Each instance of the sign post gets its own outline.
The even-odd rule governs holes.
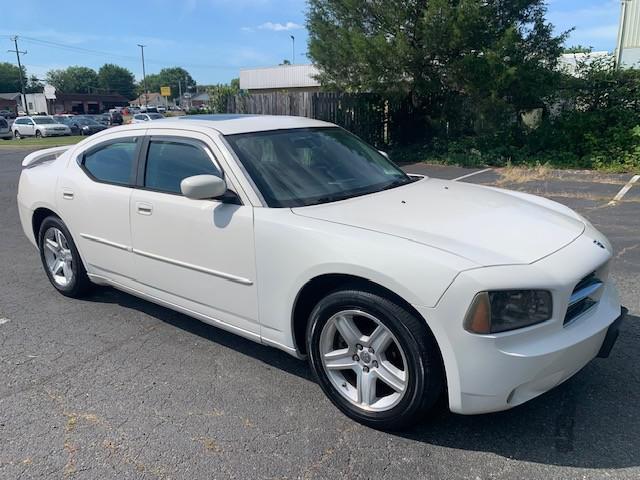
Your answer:
[[[161,86],[161,97],[162,95],[165,99],[165,107],[168,107],[168,97],[172,96],[171,95],[171,87],[169,86]]]

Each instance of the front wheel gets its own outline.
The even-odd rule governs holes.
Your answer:
[[[41,132],[38,130],[36,130],[35,135],[36,138],[41,138],[42,136]]]
[[[90,288],[91,284],[75,244],[64,222],[56,217],[50,216],[43,221],[39,231],[38,242],[42,264],[50,282],[59,292],[66,296],[77,298],[83,296]]]
[[[21,135],[18,130],[15,130],[14,133],[14,138],[18,140],[20,140],[22,138]]]
[[[437,344],[424,322],[399,304],[374,292],[353,289],[333,292],[319,302],[311,313],[307,334],[307,347],[312,368],[320,385],[327,396],[342,412],[359,422],[375,428],[394,429],[405,427],[431,408],[440,396],[444,383],[442,364]]]

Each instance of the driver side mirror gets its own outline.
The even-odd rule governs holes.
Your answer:
[[[181,192],[185,197],[196,200],[217,198],[223,196],[227,190],[226,182],[220,177],[212,175],[195,175],[182,180],[180,184]]]

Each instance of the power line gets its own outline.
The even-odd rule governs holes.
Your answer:
[[[57,48],[84,54],[89,55],[104,57],[116,58],[133,62],[138,62],[138,58],[134,56],[126,55],[81,47],[61,43],[57,42],[22,36],[20,37],[29,43],[37,44],[51,48]],[[201,64],[189,63],[187,64],[180,62],[182,66],[190,68],[219,69],[223,69],[236,70],[241,68],[245,68],[248,66],[215,65],[209,64]],[[161,65],[167,66],[167,61],[155,59],[146,59],[146,63]]]

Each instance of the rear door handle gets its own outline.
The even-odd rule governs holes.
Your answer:
[[[62,195],[63,199],[70,200],[74,199],[74,195],[73,191],[65,189],[64,191],[63,189]]]
[[[153,208],[151,204],[146,203],[142,202],[136,202],[136,207],[138,214],[145,215],[151,215],[152,213]]]

